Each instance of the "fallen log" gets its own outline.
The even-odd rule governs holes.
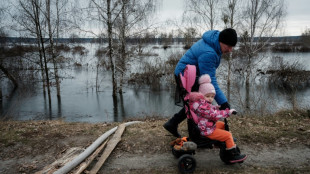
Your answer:
[[[73,172],[71,173],[77,174],[81,174],[91,163],[98,155],[103,149],[106,145],[108,141],[105,141],[101,146],[97,148],[97,150],[82,163],[79,165],[78,169],[77,169]]]
[[[55,161],[51,164],[45,167],[41,170],[35,173],[36,174],[50,174],[56,171],[59,166],[62,166],[76,157],[80,153],[84,150],[81,148],[73,147],[75,148],[71,148],[67,150],[66,150],[65,154],[59,159]]]
[[[56,174],[63,174],[67,173],[71,170],[77,166],[86,158],[97,149],[99,145],[101,145],[104,140],[105,140],[112,134],[116,131],[117,127],[115,127],[113,128],[102,135],[83,152],[81,154],[71,161],[67,163],[62,167],[55,172],[53,173]],[[140,121],[131,121],[133,122],[129,122],[125,123],[125,127],[126,126],[133,124],[140,123]]]
[[[112,152],[116,146],[121,140],[121,137],[125,129],[125,124],[121,124],[118,128],[111,140],[108,143],[106,148],[103,153],[99,159],[96,164],[89,173],[90,174],[96,174],[100,169],[106,160]]]

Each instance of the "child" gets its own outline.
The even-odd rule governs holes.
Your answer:
[[[215,91],[214,87],[211,83],[210,75],[206,74],[200,77],[199,82],[199,92],[191,92],[189,95],[189,104],[190,110],[194,112],[198,118],[198,127],[200,131],[201,135],[205,136],[213,140],[217,140],[226,143],[226,149],[229,153],[231,158],[229,163],[234,163],[244,161],[247,157],[246,155],[242,155],[237,149],[232,136],[230,132],[225,130],[225,126],[224,122],[218,120],[222,118],[227,118],[236,111],[233,109],[219,110],[219,106],[212,105],[215,95]]]

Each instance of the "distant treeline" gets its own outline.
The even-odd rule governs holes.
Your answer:
[[[137,44],[142,43],[160,43],[158,44],[181,43],[186,42],[186,38],[128,38],[126,39],[127,43]],[[59,43],[107,43],[109,39],[105,38],[61,38],[57,39],[53,40]],[[36,44],[37,42],[36,38],[13,37],[1,37],[0,40],[1,43],[9,42],[14,43],[29,43]],[[269,42],[299,42],[300,40],[300,36],[285,36],[281,37],[272,37]],[[194,41],[201,39],[199,38],[194,38],[196,39],[191,39]],[[264,39],[268,39],[267,37]],[[265,38],[261,38],[259,39],[263,39]],[[48,39],[45,40],[48,41]]]

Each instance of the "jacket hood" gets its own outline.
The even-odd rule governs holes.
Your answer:
[[[203,41],[212,47],[217,53],[217,54],[221,56],[222,54],[219,41],[219,37],[220,31],[216,30],[212,30],[205,32],[202,37]]]
[[[198,92],[191,92],[188,97],[189,97],[189,101],[192,102],[199,101],[197,100],[203,99],[204,101],[204,97],[203,94],[202,94]]]

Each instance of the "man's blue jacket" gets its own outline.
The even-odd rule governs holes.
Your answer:
[[[214,86],[216,91],[215,101],[220,105],[227,102],[227,98],[219,87],[216,78],[216,70],[220,64],[222,54],[219,41],[219,31],[215,30],[211,30],[204,33],[201,39],[194,44],[185,54],[178,63],[174,72],[176,76],[183,72],[187,64],[195,65],[200,76],[204,74],[209,74],[211,78],[211,82]]]

